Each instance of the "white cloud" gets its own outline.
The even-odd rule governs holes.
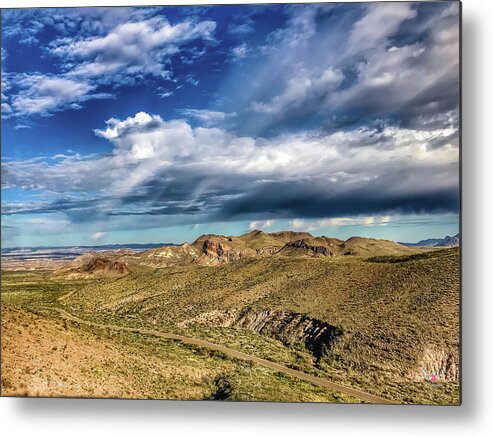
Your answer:
[[[273,226],[275,222],[274,220],[262,220],[258,221],[253,221],[249,223],[249,228],[250,230],[259,229],[264,230],[262,229],[267,229]]]
[[[233,57],[234,60],[238,60],[242,59],[246,57],[249,50],[246,44],[244,43],[231,49],[231,53]]]
[[[8,103],[1,103],[1,107],[2,115],[5,114],[9,114],[13,111]]]
[[[96,233],[92,234],[91,239],[94,241],[98,241],[102,239],[102,238],[106,236],[106,234],[107,233],[99,231],[101,232],[94,232]]]
[[[31,129],[32,127],[28,125],[22,124],[18,124],[14,126],[14,130]]]
[[[433,22],[430,37],[428,41],[397,47],[393,46],[388,48],[383,45],[376,48],[367,57],[367,62],[359,64],[357,71],[357,81],[350,87],[333,96],[333,106],[353,107],[361,102],[367,102],[374,112],[382,111],[391,112],[408,107],[418,115],[437,117],[442,113],[441,105],[458,106],[459,76],[459,30],[457,26],[449,26],[439,22]],[[443,28],[447,29],[447,42],[435,43]]]
[[[306,221],[302,219],[293,219],[289,221],[289,228],[296,230],[302,229],[306,229],[307,228],[306,223]]]
[[[136,22],[127,22],[119,25],[105,36],[80,40],[69,40],[65,39],[55,42],[51,52],[61,57],[70,65],[73,61],[82,62],[69,71],[70,76],[90,77],[111,80],[110,75],[123,72],[127,75],[133,77],[140,74],[169,78],[171,74],[167,65],[169,58],[180,50],[180,46],[197,39],[210,40],[215,30],[216,24],[212,21],[205,21],[197,23],[186,21],[172,25],[163,17],[154,17],[147,20]]]
[[[352,23],[353,17],[342,15],[340,22],[317,29],[317,22],[323,22],[331,6],[308,8],[284,28],[274,33],[268,46],[264,66],[257,71],[258,82],[250,94],[251,110],[266,115],[262,118],[253,113],[251,123],[259,133],[284,126],[297,127],[308,121],[325,122],[328,128],[355,126],[384,120],[391,114],[393,120],[402,120],[402,125],[417,125],[434,129],[438,124],[436,118],[454,114],[451,124],[457,127],[459,94],[459,5],[455,2],[443,6],[443,11],[424,17],[416,15],[418,7],[411,2],[377,3],[365,6],[361,19]],[[414,39],[410,42],[398,33],[403,26],[410,26],[412,21]],[[331,74],[334,82],[322,80],[324,72]],[[280,73],[274,77],[270,74],[273,69]],[[299,9],[292,8],[293,15]]]
[[[384,43],[387,38],[396,32],[402,22],[415,17],[416,13],[411,2],[407,3],[390,2],[386,3],[376,3],[368,4],[365,15],[355,24],[349,37],[349,41],[348,48],[350,53],[359,52],[375,48]]]
[[[186,82],[189,83],[194,86],[198,86],[200,82],[200,81],[196,79],[193,75],[194,74],[190,74],[186,76]]]
[[[112,142],[115,147],[112,155],[103,157],[91,156],[85,158],[74,156],[66,157],[52,166],[36,163],[32,170],[39,166],[40,175],[20,173],[24,176],[40,183],[47,182],[46,189],[91,189],[94,180],[103,177],[102,187],[123,184],[138,173],[147,178],[152,178],[154,171],[179,165],[202,172],[221,162],[221,172],[249,174],[256,178],[293,179],[316,177],[325,177],[344,186],[382,176],[382,167],[415,169],[430,166],[445,169],[458,160],[458,148],[452,144],[437,148],[433,147],[434,142],[450,134],[448,130],[423,131],[388,127],[379,132],[371,129],[360,129],[329,134],[309,133],[285,135],[269,140],[260,138],[238,137],[218,128],[193,128],[183,120],[164,121],[160,116],[139,112],[135,116],[122,120],[112,118],[108,120],[106,130],[96,129],[95,134]],[[58,174],[74,171],[74,185],[58,184]],[[7,171],[4,181],[9,184],[9,169],[19,168],[23,165],[32,165],[31,161],[5,163]],[[455,170],[451,170],[451,176],[455,181]],[[425,181],[415,180],[419,184]]]
[[[146,19],[141,18],[146,15],[139,10],[134,17],[141,21],[120,22],[125,18],[109,11],[107,19],[97,18],[87,21],[89,28],[104,35],[86,35],[82,30],[77,38],[62,37],[52,42],[46,50],[48,54],[59,58],[61,63],[61,72],[49,75],[38,73],[1,75],[9,78],[2,81],[2,115],[11,114],[21,116],[36,114],[47,115],[66,109],[79,109],[82,103],[92,99],[111,98],[113,94],[98,92],[101,85],[110,85],[114,88],[126,84],[131,85],[147,76],[170,80],[173,76],[170,63],[171,57],[180,51],[182,46],[196,40],[212,41],[216,25],[213,21],[192,22],[188,20],[171,25],[165,18],[160,16]],[[189,75],[186,80],[193,85],[198,85],[197,79]],[[172,90],[161,94],[161,98],[172,96]],[[98,29],[94,28],[98,20],[105,22]],[[9,29],[16,34],[18,26],[11,25]]]
[[[54,233],[62,233],[71,227],[71,222],[66,218],[57,216],[53,217],[41,216],[43,217],[29,217],[22,220],[21,223],[24,229],[28,229],[33,234],[41,234],[39,235]]]
[[[253,26],[253,21],[251,22],[249,21],[244,23],[235,25],[233,24],[228,27],[228,32],[234,35],[244,36],[255,31],[254,27]]]
[[[442,15],[422,14],[411,24],[417,27],[414,42],[395,36],[402,24],[416,16],[413,3],[365,4],[327,25],[332,6],[306,5],[286,7],[289,18],[286,28],[273,31],[255,55],[267,54],[252,80],[251,93],[238,93],[238,130],[249,135],[233,134],[224,127],[236,122],[236,114],[197,108],[178,111],[187,120],[169,120],[143,111],[125,118],[113,118],[94,132],[114,147],[110,154],[82,156],[71,154],[20,161],[6,159],[2,164],[4,186],[46,191],[50,199],[19,206],[11,205],[13,212],[25,213],[36,208],[65,211],[136,213],[149,208],[156,218],[146,223],[158,223],[162,213],[169,224],[177,214],[208,214],[223,205],[251,194],[245,218],[252,225],[269,224],[279,211],[286,214],[278,219],[292,219],[292,228],[385,224],[387,211],[392,214],[402,192],[410,198],[436,190],[452,196],[458,185],[458,112],[457,108],[459,31],[457,2],[443,9]],[[2,74],[2,114],[48,114],[68,108],[78,108],[89,99],[112,97],[98,92],[101,85],[120,86],[156,76],[163,86],[154,89],[163,99],[183,86],[200,84],[194,73],[174,77],[171,60],[176,54],[186,65],[201,57],[213,41],[215,22],[188,21],[170,23],[162,17],[132,16],[130,23],[118,8],[119,17],[107,21],[96,17],[71,22],[53,18],[67,36],[71,25],[81,29],[77,39],[59,38],[45,53],[58,54],[63,72],[57,76],[34,73],[27,75]],[[365,211],[332,211],[340,206],[329,202],[335,198],[352,202],[351,194],[363,192],[367,186],[380,196],[368,202],[390,199],[378,216],[371,204]],[[318,218],[313,219],[289,208],[291,198],[287,192],[296,188],[307,203],[292,201]],[[239,43],[230,53],[240,58],[253,53],[253,46]],[[313,126],[326,122],[325,130],[301,131],[302,126]],[[314,198],[327,200],[318,210],[312,209]],[[278,200],[280,207],[272,212],[267,207]],[[354,24],[356,10],[363,11],[362,17]],[[389,112],[399,123],[386,121]],[[259,138],[259,132],[268,132],[270,138]],[[230,216],[244,213],[230,208]],[[245,107],[249,117],[240,117]],[[279,191],[269,192],[276,183]],[[347,127],[368,124],[367,128]],[[339,123],[340,116],[349,116]]]
[[[17,80],[17,85],[20,89],[20,93],[12,97],[12,107],[15,112],[20,115],[41,114],[46,115],[64,109],[69,106],[75,109],[79,108],[79,103],[92,99],[111,98],[109,94],[93,93],[95,86],[79,81],[72,80],[60,77],[52,77],[39,74],[32,75],[24,75]]]
[[[5,119],[10,117],[12,113],[12,108],[10,104],[9,99],[6,94],[10,87],[9,80],[8,82],[7,75],[3,69],[3,65],[2,66],[1,77],[1,116]],[[6,50],[2,48],[1,54],[2,58],[2,65],[7,56]]]
[[[418,123],[422,126],[435,124],[426,122],[431,118],[444,117],[452,111],[456,114],[451,122],[457,126],[459,94],[459,3],[453,2],[441,12],[420,23],[420,40],[406,45],[392,45],[391,38],[402,22],[416,16],[412,3],[376,3],[369,6],[366,15],[353,27],[349,47],[362,55],[365,60],[357,65],[357,80],[349,87],[334,95],[331,104],[333,108],[346,109],[362,106],[375,115],[383,113],[401,117],[408,123]],[[442,127],[448,123],[441,123]]]
[[[265,52],[269,54],[276,51],[287,49],[291,50],[306,47],[309,41],[316,33],[316,22],[317,13],[321,6],[314,4],[312,5],[296,5],[289,8],[290,13],[290,17],[285,28],[274,30],[268,37],[268,44],[261,49]]]
[[[215,125],[219,124],[229,118],[236,116],[236,113],[227,113],[219,111],[215,111],[203,109],[183,109],[179,111],[185,116],[193,118],[207,126]]]
[[[162,98],[166,98],[170,97],[175,93],[171,91],[165,91],[158,94],[158,96]]]
[[[287,80],[286,86],[283,92],[275,97],[269,103],[253,102],[252,107],[255,111],[264,113],[273,114],[278,117],[292,110],[307,108],[314,102],[318,104],[327,98],[329,93],[334,90],[340,85],[344,78],[342,72],[329,67],[320,73],[315,75],[307,70],[302,68],[295,72],[293,76]]]
[[[200,210],[211,214],[225,202],[262,190],[263,184],[275,183],[285,187],[296,185],[304,196],[342,196],[372,187],[373,192],[378,191],[380,199],[412,198],[418,193],[422,196],[437,190],[454,191],[458,186],[458,146],[453,144],[434,145],[450,134],[445,130],[418,130],[387,127],[380,131],[364,129],[328,134],[313,132],[283,135],[270,139],[235,136],[220,128],[194,127],[182,120],[164,120],[160,116],[141,112],[124,120],[108,119],[106,129],[95,130],[96,134],[112,143],[114,152],[103,156],[91,155],[84,157],[75,155],[61,156],[56,159],[19,161],[5,160],[2,164],[4,186],[49,191],[51,198],[60,199],[51,205],[33,205],[31,210],[62,210],[95,208],[98,214],[106,212],[138,212],[139,208],[155,208],[170,217],[189,211],[197,215]],[[286,187],[283,192],[260,191],[261,196],[269,198],[266,208],[278,201],[278,195],[291,195]],[[371,214],[362,218],[361,224],[377,223]],[[331,219],[321,224],[334,226],[344,222]],[[270,215],[250,217],[251,221],[271,219]],[[118,202],[129,195],[136,205]],[[306,224],[293,220],[292,227],[307,228]],[[95,194],[87,200],[87,192]],[[67,201],[67,195],[73,196],[73,200]],[[254,196],[256,204],[262,199]]]
[[[97,135],[110,140],[120,137],[123,133],[135,128],[137,132],[139,127],[143,128],[149,125],[154,120],[159,123],[163,123],[161,116],[152,116],[144,112],[139,112],[133,117],[129,117],[122,121],[115,118],[112,118],[106,121],[107,127],[105,131],[98,129],[94,131]]]
[[[332,228],[344,226],[369,226],[380,225],[384,226],[392,221],[393,217],[388,215],[381,215],[377,216],[369,216],[347,217],[336,217],[324,219],[311,220],[303,219],[293,219],[288,222],[289,229],[299,230],[301,229],[309,231],[316,231],[325,228]]]

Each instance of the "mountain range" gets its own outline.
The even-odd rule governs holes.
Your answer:
[[[132,250],[124,249],[85,253],[56,270],[55,274],[75,278],[97,276],[119,276],[134,272],[150,271],[157,268],[195,264],[206,266],[217,266],[244,259],[272,257],[307,258],[348,257],[365,257],[391,255],[411,255],[417,250],[388,240],[381,240],[369,238],[354,237],[344,240],[324,236],[316,237],[306,232],[285,231],[272,233],[267,233],[260,230],[254,230],[239,236],[230,236],[211,234],[202,235],[193,242],[180,245],[168,245],[139,252]]]
[[[420,246],[425,247],[458,247],[460,244],[460,234],[458,233],[453,236],[447,236],[443,238],[435,238],[422,240],[415,243],[406,243],[400,242],[399,244],[411,247]]]

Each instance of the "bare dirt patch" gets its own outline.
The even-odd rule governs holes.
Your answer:
[[[150,391],[148,386],[169,387],[159,397],[174,398],[184,396],[188,398],[202,398],[205,393],[200,384],[206,372],[195,366],[188,366],[182,362],[176,363],[171,360],[153,356],[142,351],[73,327],[62,321],[57,321],[4,305],[2,309],[2,396],[118,397],[145,398],[151,394],[159,396],[154,390]],[[181,381],[183,386],[177,387],[176,381]]]

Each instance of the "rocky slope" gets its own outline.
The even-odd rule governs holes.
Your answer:
[[[151,267],[161,267],[171,265],[184,265],[189,264],[197,260],[201,254],[201,252],[193,246],[188,243],[177,246],[164,246],[159,248],[148,250],[132,256],[123,258],[124,261],[130,264],[139,264]]]

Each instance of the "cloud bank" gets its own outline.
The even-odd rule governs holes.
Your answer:
[[[48,191],[57,197],[56,201],[27,205],[20,209],[10,205],[4,205],[4,213],[64,211],[75,219],[103,213],[110,215],[127,214],[152,215],[193,215],[188,220],[212,220],[289,218],[302,217],[335,217],[382,213],[421,213],[458,211],[458,148],[447,140],[453,133],[449,129],[421,130],[387,127],[381,130],[363,129],[333,133],[316,131],[281,136],[271,139],[236,136],[219,128],[193,127],[184,120],[163,120],[160,116],[141,112],[123,120],[111,119],[106,122],[106,128],[95,130],[95,134],[111,142],[114,151],[108,156],[64,156],[51,161],[8,161],[3,164],[3,187]],[[88,201],[84,194],[90,192],[98,194]]]

